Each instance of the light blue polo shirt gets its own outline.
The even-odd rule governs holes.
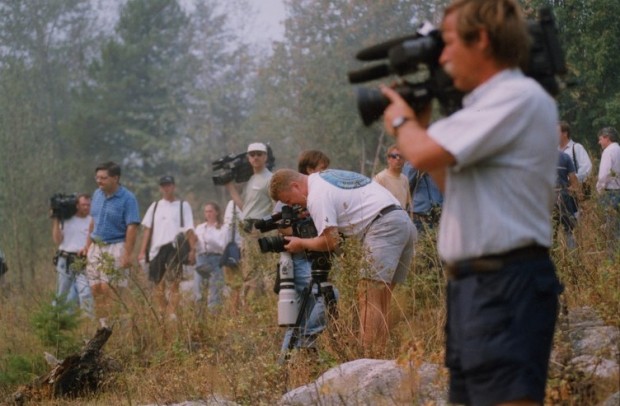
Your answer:
[[[140,219],[138,203],[133,193],[120,185],[118,189],[112,196],[106,197],[104,192],[100,189],[96,190],[93,195],[90,213],[94,220],[94,229],[91,238],[96,241],[100,241],[109,244],[123,242],[125,239],[127,227],[132,224],[140,224]]]

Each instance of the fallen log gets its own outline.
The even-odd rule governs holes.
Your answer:
[[[106,373],[110,370],[109,363],[102,355],[101,350],[111,335],[112,329],[108,327],[103,327],[98,329],[94,337],[88,341],[80,353],[71,355],[59,362],[47,373],[36,379],[32,384],[20,387],[13,395],[12,404],[22,405],[30,401],[36,401],[61,397],[79,397],[96,391],[104,381]]]

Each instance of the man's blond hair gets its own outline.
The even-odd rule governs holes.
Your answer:
[[[273,175],[270,182],[270,195],[272,199],[276,201],[279,200],[278,196],[280,192],[290,189],[291,183],[297,181],[301,181],[304,175],[294,170],[290,169],[278,169]]]

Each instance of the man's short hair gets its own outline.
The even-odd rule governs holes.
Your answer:
[[[565,121],[560,121],[559,126],[562,133],[566,133],[568,138],[570,139],[570,125]]]
[[[490,43],[490,52],[497,61],[511,67],[526,67],[529,55],[530,39],[525,19],[520,6],[516,0],[453,0],[451,4],[445,9],[444,18],[452,12],[458,12],[457,31],[459,36],[465,44],[471,44],[479,39],[479,28],[483,28],[487,31]]]
[[[97,172],[101,170],[103,170],[107,171],[108,176],[115,177],[119,177],[120,179],[121,173],[121,169],[119,165],[114,162],[110,161],[99,164],[98,167],[97,165],[95,172]]]
[[[310,170],[315,170],[321,163],[326,169],[330,163],[330,159],[326,154],[321,151],[317,150],[308,150],[306,151],[302,151],[298,159],[298,171],[303,174],[308,175]]]
[[[611,142],[617,142],[619,138],[617,130],[613,127],[605,127],[601,129],[600,129],[598,133],[599,138],[600,136],[608,138]]]
[[[279,200],[278,196],[280,192],[284,191],[289,189],[292,182],[302,180],[304,175],[294,170],[290,169],[279,169],[273,173],[270,182],[270,194],[271,198],[275,201]]]
[[[77,196],[77,201],[79,204],[79,200],[83,198],[91,200],[91,195],[88,193],[79,193]]]

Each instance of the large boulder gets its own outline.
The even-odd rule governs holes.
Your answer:
[[[431,401],[436,405],[446,405],[445,392],[445,375],[440,367],[434,364],[424,363],[416,367],[410,363],[401,364],[394,360],[359,359],[340,365],[329,370],[322,375],[313,383],[294,389],[283,396],[279,403],[283,406],[308,405],[319,404],[327,406],[346,405],[398,405],[425,404]]]

